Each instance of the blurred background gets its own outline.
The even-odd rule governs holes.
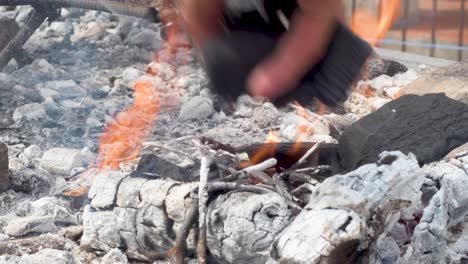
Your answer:
[[[417,54],[454,60],[468,60],[468,18],[467,14],[468,5],[465,0],[344,0],[345,2],[347,19],[350,25],[357,31],[366,31],[375,23],[381,26],[382,21],[391,17],[391,22],[388,28],[384,30],[381,36],[376,39],[376,46],[389,49],[415,53]],[[377,20],[376,22],[372,21],[369,16]],[[370,40],[374,36],[368,36]]]

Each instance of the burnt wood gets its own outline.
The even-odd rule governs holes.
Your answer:
[[[442,159],[446,155],[452,150],[468,141],[468,105],[439,93],[420,96],[416,95],[405,95],[385,105],[375,112],[364,117],[345,130],[339,141],[339,154],[342,167],[346,170],[350,171],[364,164],[376,162],[380,153],[384,151],[400,151],[406,154],[411,153],[415,154],[420,164],[425,164]]]

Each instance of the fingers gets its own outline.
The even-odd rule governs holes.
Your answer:
[[[219,29],[219,22],[222,17],[223,0],[178,0],[178,7],[185,21],[188,30],[192,38],[197,45],[200,45],[204,40],[208,39],[214,35]]]
[[[256,67],[252,73],[248,81],[248,86],[252,95],[275,99],[285,94],[295,87],[308,70],[322,58],[332,34],[340,11],[341,6],[340,1],[336,0],[329,1],[313,0],[303,0],[299,2],[301,9],[292,18],[290,30],[281,40],[274,53],[267,59]]]

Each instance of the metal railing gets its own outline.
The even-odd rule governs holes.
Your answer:
[[[409,46],[418,47],[429,48],[429,55],[433,58],[436,54],[436,49],[440,49],[457,50],[457,57],[459,61],[464,60],[464,52],[468,52],[468,46],[465,46],[464,40],[465,26],[465,12],[466,5],[465,0],[460,0],[459,13],[460,11],[460,22],[457,30],[458,34],[458,42],[448,44],[438,43],[437,34],[437,26],[439,15],[439,0],[432,0],[432,9],[430,35],[430,43],[426,43],[414,41],[409,41],[409,34],[408,30],[410,29],[410,2],[419,0],[401,0],[402,14],[400,23],[401,41],[384,39],[379,42],[381,44],[385,44],[400,45],[401,51],[406,52]],[[352,15],[357,11],[357,0],[352,0]],[[377,0],[380,7],[383,0]]]

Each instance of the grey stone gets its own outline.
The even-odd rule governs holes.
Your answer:
[[[197,120],[201,120],[209,117],[215,112],[213,107],[213,103],[210,99],[203,97],[199,96],[195,96],[187,102],[183,104],[180,110],[178,118],[180,121]]]
[[[144,73],[138,70],[133,67],[129,67],[125,69],[122,74],[122,78],[125,83],[128,87],[133,87],[134,82],[140,77],[144,75]]]
[[[51,80],[57,79],[65,73],[61,70],[56,68],[50,64],[47,60],[43,59],[36,59],[33,63],[22,68],[14,72],[13,75],[18,81],[26,87],[34,87],[36,84]]]
[[[4,231],[7,235],[12,236],[21,236],[32,233],[44,233],[53,232],[57,231],[57,228],[52,217],[48,216],[41,216],[37,217],[32,215],[31,217],[27,217],[16,219],[8,224],[8,225],[4,227]]]
[[[0,242],[3,242],[8,240],[11,238],[7,235],[3,234],[0,233]]]
[[[128,262],[127,256],[126,255],[122,253],[122,251],[117,248],[114,248],[105,255],[104,256],[101,261],[100,264],[127,264]]]
[[[8,92],[12,92],[12,90],[16,84],[16,80],[10,75],[5,73],[1,73],[0,71],[0,90],[6,91]]]
[[[30,159],[34,159],[42,157],[43,153],[40,147],[36,145],[30,145],[29,147],[25,148],[23,153],[26,157]]]
[[[56,178],[46,171],[39,169],[34,169],[22,167],[11,168],[11,185],[12,189],[18,192],[22,192],[27,193],[31,195],[43,194],[50,190],[56,180]]]
[[[49,89],[57,92],[59,94],[55,94],[55,98],[57,96],[62,99],[70,99],[78,97],[82,97],[87,94],[86,90],[85,90],[73,80],[61,80],[59,81],[49,81],[39,84],[35,86],[35,89],[39,90],[39,91],[43,89]],[[51,94],[51,97],[54,98],[54,94]]]
[[[53,218],[55,224],[65,225],[63,224],[72,225],[76,225],[78,221],[77,217],[71,213],[68,208],[70,204],[55,197],[43,197],[43,198],[30,202],[26,202],[22,204],[23,211],[21,210],[20,216],[49,216]],[[17,212],[18,215],[18,209]]]
[[[52,263],[57,264],[81,264],[82,262],[76,257],[69,252],[53,249],[42,249],[42,250],[34,254],[21,256],[17,264],[50,264]]]
[[[120,183],[128,174],[120,172],[112,171],[97,174],[94,180],[89,191],[88,196],[92,200],[90,205],[96,208],[109,208],[114,204]]]
[[[157,47],[158,41],[158,37],[157,33],[152,30],[147,29],[143,29],[138,32],[128,39],[129,44],[134,45],[141,48],[151,49]]]
[[[38,103],[33,103],[29,104],[26,104],[16,108],[14,112],[13,113],[13,120],[16,122],[20,120],[24,117],[27,120],[39,120],[44,119],[47,115],[45,109],[43,105]]]
[[[81,153],[79,149],[57,148],[53,148],[44,152],[44,153],[40,161],[40,167],[43,169],[48,171],[53,174],[65,175],[69,175],[72,169],[78,167],[82,167],[82,160]]]
[[[116,204],[120,207],[126,207],[137,208],[141,202],[140,197],[140,190],[143,185],[147,182],[147,179],[142,178],[126,177],[121,183],[118,190]]]
[[[218,263],[265,263],[269,256],[271,247],[275,238],[290,222],[291,214],[285,201],[276,193],[264,194],[256,194],[241,192],[233,192],[220,196],[210,203],[207,216],[208,220],[207,240],[207,244],[212,254]]]

